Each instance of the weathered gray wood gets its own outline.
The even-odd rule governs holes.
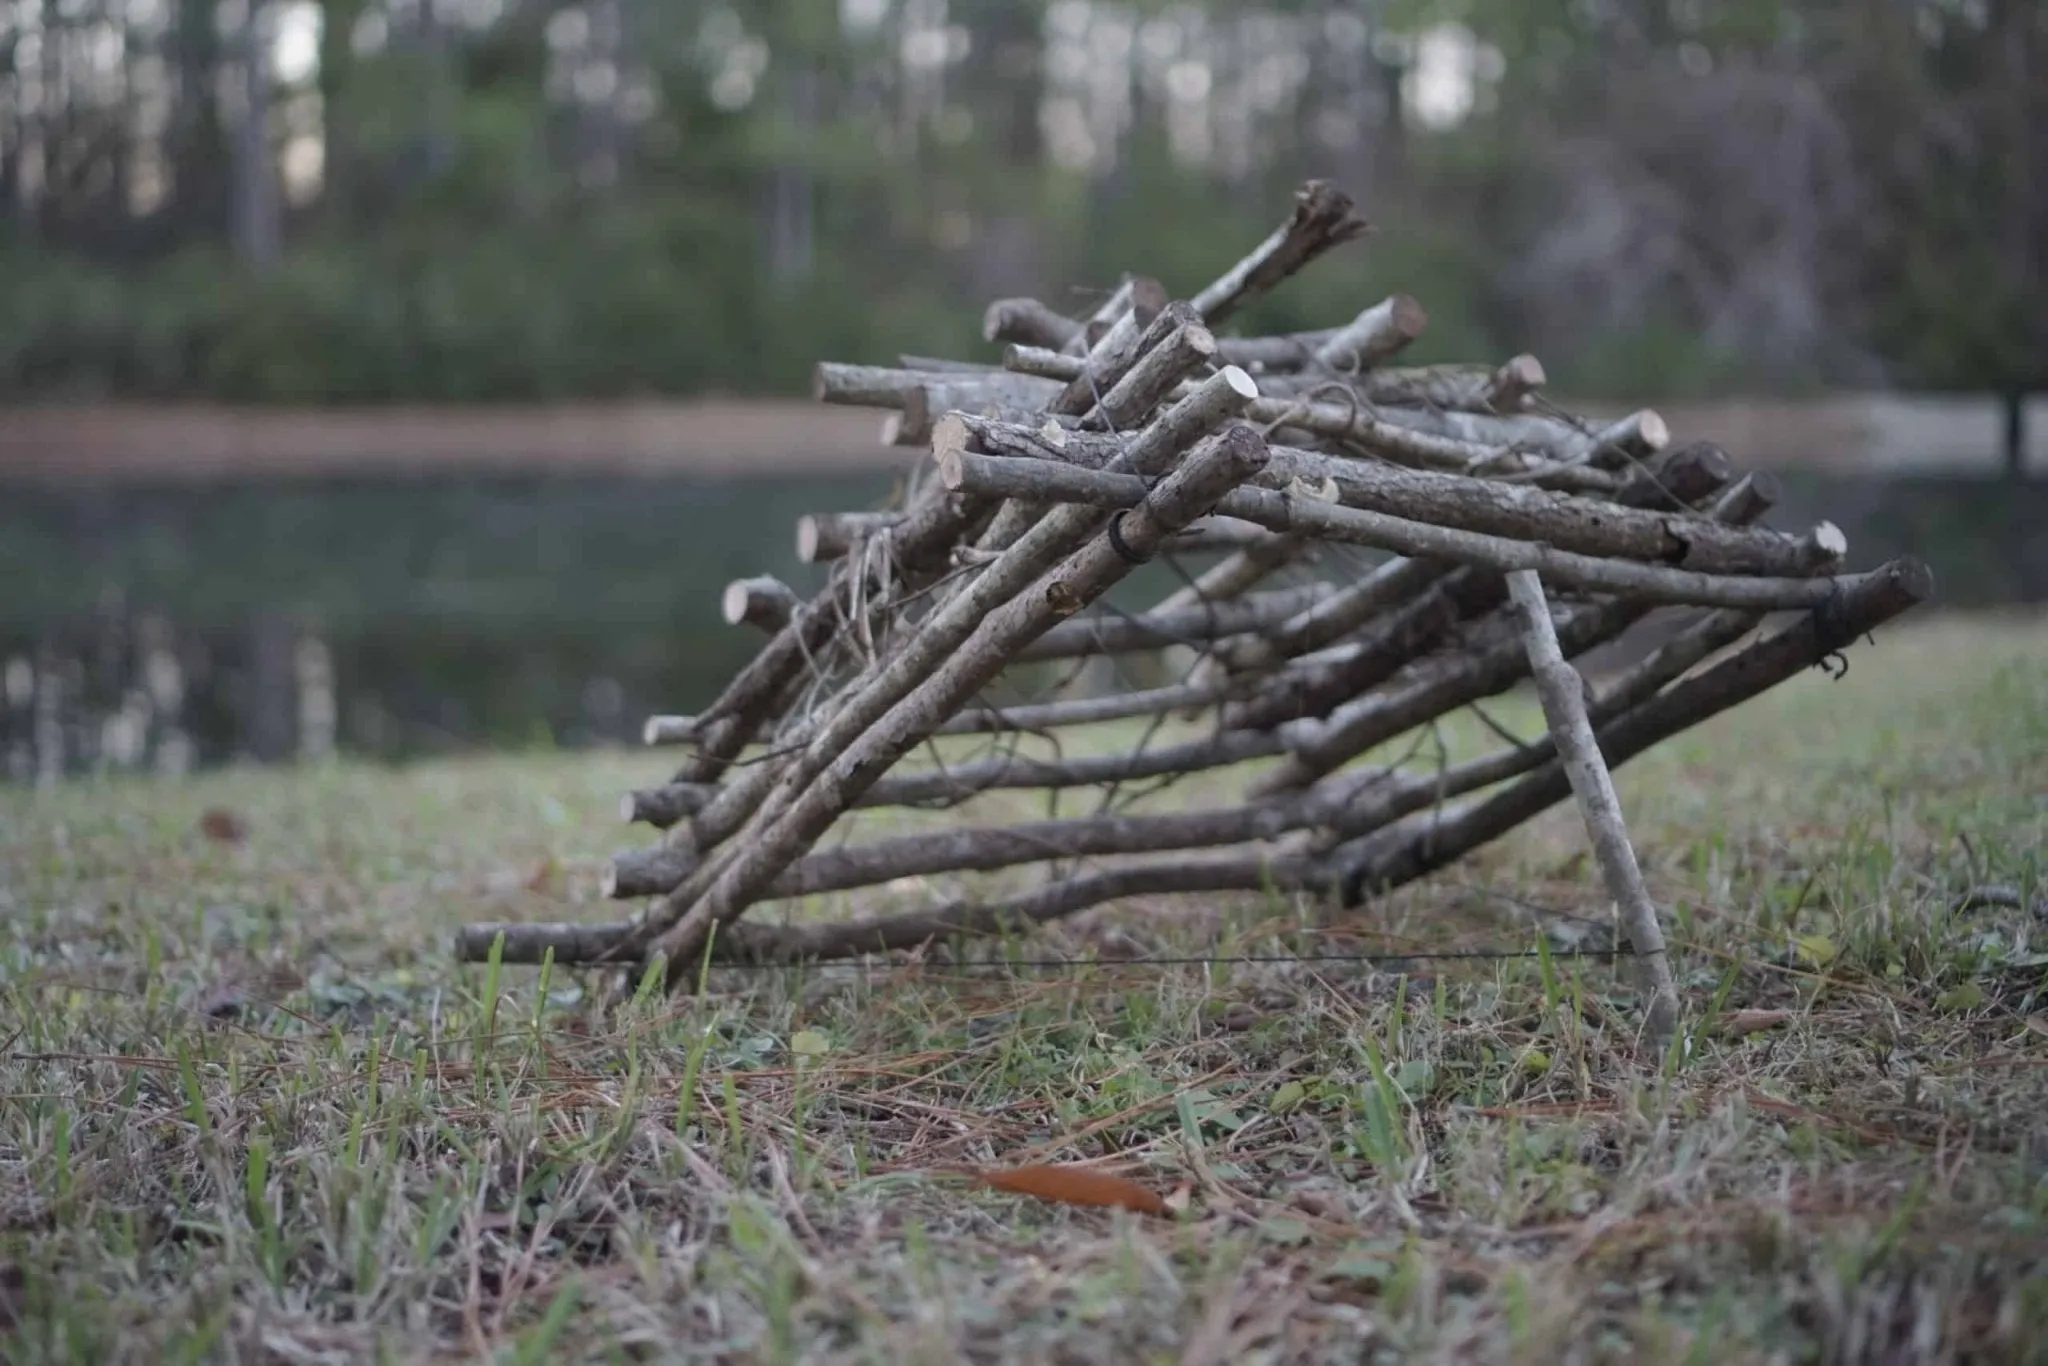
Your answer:
[[[1585,703],[1585,682],[1562,653],[1540,577],[1534,570],[1519,570],[1507,575],[1509,592],[1517,614],[1530,669],[1553,743],[1578,805],[1611,898],[1615,902],[1633,953],[1642,991],[1647,1002],[1646,1031],[1653,1046],[1661,1052],[1676,1032],[1679,1004],[1658,914],[1648,895],[1606,762],[1602,756]]]
[[[699,727],[697,717],[684,715],[654,715],[648,717],[643,725],[642,735],[643,743],[648,746],[663,746],[689,743],[697,737]]]
[[[1369,231],[1369,225],[1357,216],[1351,198],[1326,181],[1309,181],[1298,194],[1291,217],[1256,248],[1194,297],[1192,302],[1205,321],[1213,327],[1222,323],[1247,303],[1265,294],[1322,254]]]
[[[610,865],[600,876],[599,889],[602,896],[613,899],[636,899],[659,895],[678,885],[698,866],[699,858],[690,850],[663,845],[654,847],[623,850],[614,855]]]
[[[1280,490],[1296,483],[1332,486],[1342,505],[1510,539],[1543,542],[1558,550],[1606,558],[1626,558],[1712,573],[1798,577],[1839,559],[1838,536],[1831,530],[1796,536],[1627,504],[1640,495],[1604,500],[1533,487],[1275,446],[1261,485]],[[1113,496],[1100,482],[1056,468],[1099,469],[1119,450],[1116,440],[1093,434],[1036,432],[988,422],[971,431],[973,443],[1014,453],[999,458],[1048,460],[1055,468],[982,465],[970,476],[975,454],[959,447],[940,452],[936,463],[942,485],[984,494],[1001,487],[1026,487],[1041,502],[1083,497],[1100,502]]]
[[[1047,406],[1048,412],[1078,417],[1090,411],[1147,353],[1160,345],[1184,325],[1201,321],[1188,305],[1172,306],[1156,282],[1146,282],[1151,287],[1140,292],[1131,309],[1115,322],[1097,343],[1080,356],[1057,356],[1065,371],[1058,377],[1064,386]]]
[[[1288,495],[1274,490],[1243,488],[1226,495],[1217,511],[1284,533],[1304,534],[1392,551],[1407,556],[1461,562],[1503,573],[1528,567],[1573,587],[1628,595],[1650,603],[1736,607],[1769,610],[1815,606],[1834,591],[1827,581],[1778,575],[1735,575],[1557,550],[1548,545]],[[1115,507],[1143,496],[1142,480],[1059,464],[952,452],[941,472],[947,487],[984,495],[998,493]],[[1808,563],[1827,563],[1839,557],[1840,533],[1825,523],[1795,553]]]
[[[1235,426],[1203,444],[1123,518],[1120,539],[1101,537],[1082,547],[1030,589],[998,606],[945,662],[807,780],[784,814],[738,845],[713,882],[653,944],[669,961],[672,983],[686,975],[712,929],[737,917],[792,858],[808,847],[868,787],[1000,672],[1011,655],[1131,572],[1131,555],[1146,556],[1169,536],[1209,510],[1222,493],[1256,472],[1266,458],[1264,442],[1247,427]]]
[[[838,706],[816,723],[803,726],[787,745],[802,750],[788,764],[755,766],[739,775],[691,824],[696,846],[707,849],[729,837],[749,819],[771,820],[876,720],[942,666],[990,616],[1052,564],[1088,539],[1099,525],[1098,515],[1083,507],[1061,507],[1042,519],[930,616],[905,643],[846,688]],[[1154,422],[1118,457],[1124,469],[1154,475],[1249,402],[1255,387],[1242,372],[1227,366]],[[688,884],[649,915],[650,933],[671,923],[700,889]],[[1186,525],[1180,521],[1161,534],[1169,536]]]
[[[1596,740],[1608,766],[1618,767],[1662,741],[1758,695],[1822,661],[1933,594],[1933,577],[1923,562],[1907,557],[1846,582],[1841,596],[1663,690],[1597,729]],[[1570,778],[1555,759],[1499,793],[1430,815],[1410,827],[1384,830],[1355,842],[1340,854],[1345,869],[1338,892],[1346,907],[1436,870],[1503,835],[1571,794]]]
[[[1325,582],[1313,583],[1212,602],[1198,602],[1175,606],[1164,605],[1142,614],[1103,613],[1061,622],[1012,656],[1017,663],[1157,649],[1176,644],[1204,644],[1240,634],[1269,630],[1328,599],[1337,591]]]
[[[798,560],[804,563],[819,563],[843,558],[862,540],[902,524],[906,514],[894,511],[861,511],[811,514],[800,517],[796,524],[795,548]]]
[[[1202,858],[1181,857],[1067,879],[1025,896],[999,900],[979,896],[915,914],[782,928],[739,926],[719,935],[717,957],[730,961],[803,961],[905,949],[951,935],[1001,933],[1128,896],[1242,890],[1336,890],[1346,906],[1402,885],[1467,855],[1572,794],[1565,767],[1553,759],[1496,794],[1354,839],[1328,856],[1306,851],[1221,852]],[[1861,578],[1827,609],[1811,612],[1599,725],[1595,737],[1608,765],[1618,767],[1673,735],[1762,693],[1930,597],[1934,583],[1924,564],[1908,558]],[[483,959],[502,932],[505,963],[536,963],[551,948],[558,963],[590,962],[618,956],[630,942],[634,926],[472,926],[461,933],[456,953],[471,962]],[[1500,769],[1497,758],[1462,766],[1477,779]]]
[[[1214,360],[1216,349],[1213,335],[1187,308],[1171,305],[1159,317],[1180,320],[1158,343],[1142,349],[1135,361],[1090,408],[1084,409],[1083,428],[1124,432],[1138,425],[1175,391],[1185,376]]]
[[[830,404],[901,409],[909,392],[918,389],[952,400],[938,405],[938,412],[953,407],[967,408],[984,403],[1000,403],[1042,408],[1060,389],[1056,383],[1000,370],[981,372],[935,372],[821,361],[813,371],[813,398]]]
[[[788,585],[772,576],[763,575],[734,581],[727,586],[721,598],[722,615],[729,626],[744,624],[773,634],[788,624],[802,601]]]
[[[1421,336],[1427,326],[1427,313],[1413,297],[1398,293],[1364,311],[1321,344],[1305,372],[1310,375],[1349,376],[1378,365]]]
[[[1034,298],[1009,298],[993,301],[984,313],[982,332],[985,341],[1026,344],[1058,350],[1083,332],[1083,323],[1061,314]]]

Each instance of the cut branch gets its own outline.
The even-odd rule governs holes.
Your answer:
[[[1280,589],[1229,600],[1159,608],[1139,615],[1103,614],[1061,622],[1011,657],[1017,663],[1149,650],[1177,644],[1205,645],[1229,636],[1271,629],[1329,598],[1337,590],[1318,582],[1294,588]]]
[[[1051,413],[1078,416],[1086,413],[1144,357],[1186,324],[1201,322],[1189,306],[1166,303],[1161,289],[1157,300],[1148,297],[1121,318],[1082,356],[1055,356],[1066,372],[1057,377],[1065,384],[1047,407]]]
[[[774,818],[876,720],[937,671],[997,612],[1043,571],[1090,537],[1100,524],[1099,515],[1084,507],[1060,507],[1039,521],[922,624],[908,641],[848,687],[844,702],[814,730],[806,726],[791,743],[805,746],[797,761],[778,771],[761,765],[741,775],[695,823],[703,848],[723,840],[753,814],[763,823]],[[1255,387],[1242,372],[1227,366],[1154,422],[1119,458],[1120,465],[1139,474],[1154,474],[1249,401]],[[666,928],[684,908],[666,901],[648,919],[650,933]],[[1160,530],[1162,541],[1208,510],[1206,506]],[[674,902],[692,900],[701,889],[692,883],[679,890]],[[1073,602],[1067,614],[1086,604]]]
[[[1335,375],[1352,375],[1378,365],[1421,336],[1427,326],[1427,313],[1413,297],[1398,293],[1368,309],[1321,344],[1316,351],[1309,369]]]
[[[1525,569],[1507,575],[1509,593],[1517,613],[1532,676],[1557,753],[1579,807],[1611,898],[1616,904],[1634,955],[1643,995],[1648,1002],[1646,1030],[1654,1046],[1661,1051],[1676,1032],[1679,1005],[1662,932],[1626,829],[1617,796],[1587,713],[1584,679],[1564,658],[1539,576]]]
[[[1473,477],[1414,470],[1276,445],[1261,484],[1281,491],[1294,484],[1333,486],[1342,505],[1508,539],[1544,542],[1557,550],[1605,558],[1626,558],[1720,574],[1794,576],[1809,574],[1841,558],[1840,534],[1827,524],[1803,537],[1628,506],[1640,494],[1608,501]],[[1014,456],[978,458],[964,449],[944,449],[937,458],[940,481],[945,488],[985,494],[1009,487],[1027,488],[1042,501],[1112,499],[1110,488],[1086,474],[1109,463],[1118,447],[1113,439],[1063,433],[1060,440],[991,423],[976,434],[978,443],[1020,452]],[[993,465],[982,461],[1030,459],[1021,452],[1034,452],[1041,464]],[[1070,476],[1062,465],[1085,472]]]
[[[1192,302],[1205,321],[1214,328],[1246,304],[1267,293],[1329,249],[1367,233],[1369,225],[1356,215],[1351,198],[1326,181],[1309,181],[1298,194],[1291,218],[1255,249],[1197,295]]]
[[[685,744],[695,740],[699,730],[697,717],[682,715],[652,715],[644,721],[642,735],[643,743],[648,746],[664,746]]]
[[[894,764],[999,673],[1010,655],[1111,586],[1173,533],[1208,511],[1222,493],[1258,471],[1266,459],[1264,443],[1250,429],[1236,425],[1200,447],[1137,506],[1121,517],[1121,535],[1094,539],[1027,591],[996,609],[943,665],[842,750],[790,803],[787,813],[744,843],[686,914],[655,941],[670,963],[671,984],[685,977],[713,926],[726,924],[743,912],[779,872]]]
[[[1059,350],[1082,333],[1083,324],[1057,312],[1034,298],[1011,298],[998,300],[990,304],[984,315],[982,333],[984,340],[989,342],[1018,343]]]
[[[773,634],[789,624],[802,601],[788,585],[771,575],[732,581],[722,595],[722,614],[728,625],[745,624]]]
[[[1558,550],[1546,545],[1301,498],[1266,489],[1241,488],[1225,496],[1217,511],[1273,530],[1374,547],[1413,557],[1455,561],[1501,572],[1532,568],[1556,581],[1584,589],[1625,594],[1649,603],[1776,609],[1811,607],[1825,600],[1834,589],[1826,580],[1713,573]],[[1044,461],[1029,461],[952,452],[941,470],[946,487],[980,494],[1005,493],[1118,507],[1143,497],[1143,480]],[[1830,528],[1815,533],[1811,544],[1795,553],[1832,560],[1838,535]]]
[[[804,515],[796,523],[796,555],[801,563],[816,563],[841,559],[864,539],[900,525],[905,520],[901,512],[842,512]]]
[[[1933,594],[1933,578],[1923,562],[1906,557],[1847,582],[1837,598],[1671,687],[1598,729],[1596,739],[1608,765],[1618,767],[1663,740],[1758,695],[1827,658]],[[1342,903],[1352,907],[1366,896],[1399,886],[1460,858],[1503,835],[1571,794],[1570,779],[1555,760],[1499,793],[1429,817],[1413,828],[1386,830],[1360,840],[1343,853]]]
[[[995,902],[979,897],[912,914],[786,928],[740,927],[719,936],[719,961],[804,961],[907,949],[957,934],[996,934],[1130,896],[1194,892],[1337,889],[1345,906],[1391,890],[1461,858],[1571,795],[1570,778],[1554,759],[1497,794],[1356,840],[1328,860],[1296,852],[1228,854],[1119,868],[1065,880],[1025,896]],[[1932,578],[1923,564],[1908,558],[1862,577],[1839,598],[1599,726],[1596,738],[1607,763],[1617,768],[1665,739],[1780,684],[1932,595]],[[502,962],[537,963],[550,948],[559,964],[611,959],[631,938],[632,925],[482,925],[463,930],[455,950],[467,961],[482,961],[501,932],[505,937]]]

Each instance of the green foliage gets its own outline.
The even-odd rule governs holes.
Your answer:
[[[1309,51],[1300,88],[1260,93],[1218,5],[1205,29],[1166,3],[1131,5],[1145,53],[1162,37],[1209,70],[1211,128],[1251,127],[1256,164],[1230,173],[1175,158],[1157,72],[1132,67],[1130,117],[1085,174],[1051,158],[1055,34],[1078,11],[1041,4],[958,3],[925,32],[901,5],[856,31],[831,0],[706,7],[619,4],[616,56],[575,69],[554,26],[594,30],[595,12],[548,3],[426,31],[408,8],[371,0],[323,0],[318,72],[272,93],[274,131],[320,129],[323,192],[285,215],[282,258],[259,267],[237,258],[231,229],[250,183],[224,87],[240,35],[215,30],[213,3],[177,6],[177,33],[152,35],[108,0],[78,0],[64,22],[130,28],[125,60],[163,60],[174,92],[170,135],[106,131],[96,95],[41,121],[47,161],[70,169],[31,205],[12,152],[0,151],[0,398],[206,397],[253,402],[489,401],[701,392],[799,392],[815,358],[968,351],[986,298],[1027,288],[1068,307],[1139,269],[1188,294],[1270,227],[1296,183],[1319,174],[1362,190],[1377,234],[1232,322],[1246,332],[1331,325],[1397,288],[1420,298],[1433,321],[1413,360],[1500,357],[1538,345],[1555,386],[1581,394],[1673,397],[1841,377],[1773,337],[1709,346],[1712,305],[1753,269],[1788,271],[1832,349],[1909,383],[2016,391],[2048,382],[2039,242],[2048,231],[2041,83],[2025,76],[2043,41],[2027,6],[1582,2],[1578,0],[1389,0],[1365,74]],[[1617,307],[1536,338],[1584,292],[1568,275],[1546,282],[1535,243],[1548,230],[1616,214],[1660,216],[1675,201],[1721,205],[1668,227]],[[1797,85],[1821,155],[1855,168],[1853,190],[1830,198],[1789,165],[1779,191],[1727,171],[1781,156],[1755,128],[1725,134],[1690,92],[1747,73]],[[1471,117],[1450,131],[1358,118],[1359,103],[1387,102],[1378,64],[1438,24],[1462,24],[1488,49]],[[171,198],[145,211],[120,189],[131,167],[162,155]],[[1808,216],[1821,226],[1795,265],[1770,259],[1776,225]],[[938,75],[908,65],[913,39],[937,39],[955,64]],[[1314,131],[1334,118],[1366,141],[1359,154],[1329,151]],[[0,122],[20,117],[26,86],[0,68]],[[1337,7],[1288,2],[1266,8],[1314,24]],[[1581,174],[1602,161],[1622,164],[1618,191]],[[582,75],[600,75],[612,94],[571,93]]]

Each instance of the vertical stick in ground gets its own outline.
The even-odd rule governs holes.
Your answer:
[[[1534,570],[1517,570],[1506,576],[1546,720],[1589,834],[1610,894],[1618,905],[1635,958],[1646,1005],[1646,1031],[1659,1049],[1670,1042],[1677,1025],[1678,1003],[1663,936],[1624,823],[1615,789],[1588,717],[1582,678],[1562,653],[1540,577]]]

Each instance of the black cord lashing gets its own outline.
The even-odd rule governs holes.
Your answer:
[[[1126,510],[1117,510],[1109,519],[1106,530],[1108,541],[1113,551],[1127,563],[1133,566],[1142,566],[1150,562],[1150,556],[1141,555],[1132,549],[1122,536],[1121,523]]]

